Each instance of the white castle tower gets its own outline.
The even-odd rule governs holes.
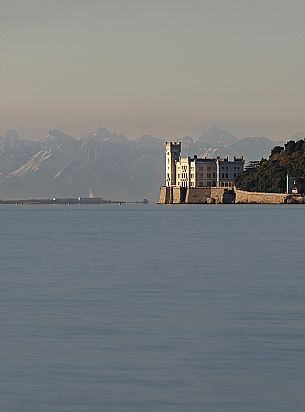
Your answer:
[[[165,173],[165,185],[168,187],[175,186],[176,184],[176,162],[179,160],[181,152],[181,142],[177,143],[178,142],[165,142],[165,143],[164,147],[166,156]]]

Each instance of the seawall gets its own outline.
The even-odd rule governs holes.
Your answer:
[[[235,203],[247,203],[270,204],[281,204],[286,203],[288,196],[290,196],[285,193],[274,193],[252,192],[244,191],[237,189],[235,189],[236,198],[235,199]]]
[[[242,203],[251,204],[255,203],[260,204],[283,204],[289,202],[289,200],[296,203],[301,203],[300,199],[293,200],[291,196],[285,193],[273,193],[253,192],[243,191],[235,188],[231,190],[224,188],[182,188],[177,186],[169,187],[162,186],[160,189],[160,193],[159,204],[179,204],[183,203],[190,204],[203,204],[212,203],[219,204],[228,203],[226,204],[235,203]]]
[[[159,204],[179,204],[184,203],[191,204],[224,203],[234,203],[235,197],[234,191],[222,188],[184,188],[176,186],[172,187],[168,187],[162,186],[160,189],[160,193]]]
[[[222,188],[216,188],[213,187],[209,188],[188,188],[186,194],[185,203],[194,204],[204,204],[208,203],[211,204],[230,203],[234,203],[235,196],[234,191]]]

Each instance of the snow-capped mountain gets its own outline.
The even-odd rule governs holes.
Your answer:
[[[60,196],[88,196],[90,191],[94,195],[106,198],[130,200],[148,198],[155,200],[158,198],[159,186],[164,182],[164,163],[163,140],[145,134],[141,138],[130,140],[120,134],[109,131],[106,127],[102,127],[83,138],[77,139],[56,129],[50,130],[47,136],[39,141],[35,141],[21,138],[15,130],[11,130],[0,138],[0,199],[13,198],[47,197]],[[181,138],[182,144],[182,151],[184,155],[198,155],[212,157],[230,155],[245,155],[250,160],[259,159],[263,156],[268,157],[271,148],[277,144],[262,137],[239,139],[225,131],[215,126],[203,133],[198,139],[187,137]]]
[[[59,196],[88,196],[90,191],[95,195],[107,198],[132,200],[146,197],[157,198],[158,188],[162,183],[163,173],[163,145],[162,141],[146,134],[139,139],[131,141],[122,135],[112,132],[102,127],[81,139],[76,139],[56,129],[50,130],[47,136],[39,141],[21,139],[15,131],[11,130],[0,138],[0,198],[48,197]]]

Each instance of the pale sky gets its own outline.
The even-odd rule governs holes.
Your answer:
[[[102,125],[131,137],[139,137],[142,133],[171,138],[187,135],[198,136],[201,131],[214,124],[227,129],[241,137],[248,135],[263,135],[273,138],[288,138],[297,131],[305,131],[305,0],[37,0],[0,0],[0,135],[10,128],[15,128],[25,137],[42,137],[49,128],[58,128],[79,137]]]

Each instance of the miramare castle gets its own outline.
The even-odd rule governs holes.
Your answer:
[[[173,142],[165,142],[166,161],[165,170],[166,175],[165,184],[166,187],[196,188],[207,188],[211,187],[224,188],[233,188],[236,176],[243,171],[245,162],[243,157],[239,158],[235,157],[231,160],[228,158],[222,158],[218,157],[215,159],[199,158],[195,155],[193,158],[188,156],[181,156],[181,143]]]

